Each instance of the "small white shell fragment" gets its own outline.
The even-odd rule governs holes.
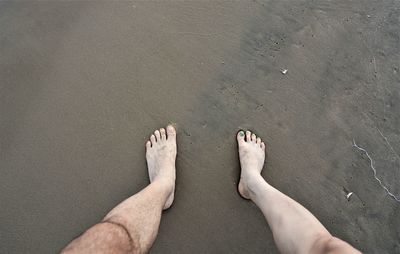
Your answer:
[[[287,74],[288,70],[286,69],[282,69],[281,72],[283,75]]]
[[[347,200],[349,200],[353,193],[354,192],[349,192],[346,196]]]

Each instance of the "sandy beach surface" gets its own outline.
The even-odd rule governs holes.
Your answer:
[[[90,226],[99,221],[113,207],[148,184],[144,145],[152,130],[175,122],[178,132],[177,185],[174,206],[163,214],[159,235],[150,253],[277,253],[271,232],[262,215],[255,205],[240,198],[236,190],[239,172],[235,134],[240,129],[250,129],[267,141],[268,157],[263,175],[270,183],[302,204],[318,217],[331,233],[366,253],[400,253],[400,204],[386,192],[374,177],[369,158],[354,143],[368,152],[381,183],[400,199],[400,1],[310,1],[132,1],[0,2],[0,253],[55,253]],[[353,191],[350,201],[345,197]]]

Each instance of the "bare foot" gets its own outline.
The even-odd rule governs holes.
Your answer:
[[[239,155],[241,167],[241,175],[238,187],[238,191],[243,198],[250,199],[248,184],[249,178],[255,176],[260,176],[264,164],[265,156],[265,145],[260,138],[253,133],[253,135],[250,131],[246,131],[246,136],[244,131],[238,131],[237,138],[239,150]]]
[[[149,141],[147,141],[146,146],[146,157],[150,182],[159,181],[168,186],[171,192],[164,206],[164,210],[169,208],[172,204],[174,198],[175,180],[176,176],[175,161],[177,152],[176,139],[176,130],[172,125],[168,125],[166,129],[162,128],[160,130],[156,130],[151,136]]]

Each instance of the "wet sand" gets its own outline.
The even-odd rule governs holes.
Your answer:
[[[315,214],[330,231],[366,253],[400,253],[400,204],[388,195],[374,178],[368,157],[353,146],[353,142],[366,149],[373,160],[378,176],[391,192],[400,196],[400,85],[400,28],[399,23],[400,3],[395,1],[341,1],[293,1],[189,2],[152,3],[140,2],[50,2],[0,3],[0,205],[0,253],[54,253],[103,217],[116,204],[143,188],[148,182],[143,145],[153,130],[171,122],[176,123],[178,130],[177,186],[175,204],[163,215],[159,235],[150,253],[277,253],[270,230],[256,206],[240,198],[236,191],[239,170],[235,134],[240,129],[251,129],[267,141],[268,157],[263,175],[273,185],[298,201]],[[345,191],[354,193],[348,202]]]

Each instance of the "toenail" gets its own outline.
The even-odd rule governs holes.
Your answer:
[[[242,131],[240,131],[239,134],[240,136],[244,136],[244,132]]]

